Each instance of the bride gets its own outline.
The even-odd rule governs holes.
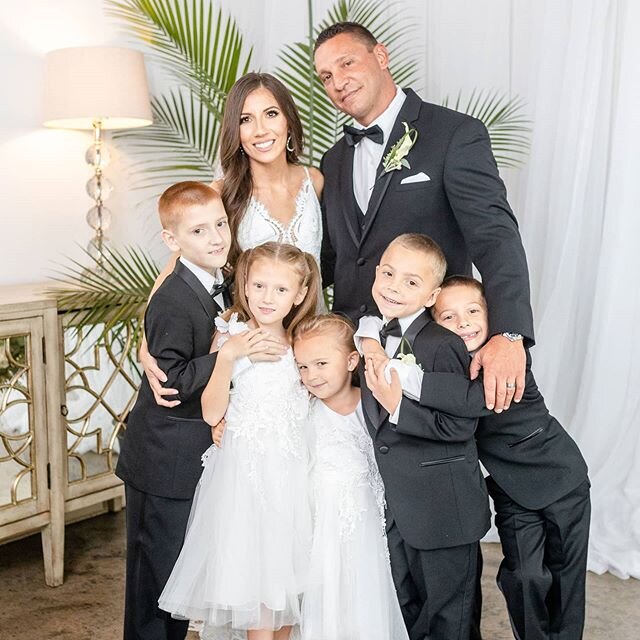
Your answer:
[[[238,79],[228,94],[222,121],[219,150],[221,175],[216,175],[212,186],[220,192],[229,218],[232,235],[232,246],[229,256],[229,266],[233,267],[238,256],[242,251],[270,241],[292,244],[314,256],[319,266],[322,237],[321,210],[319,200],[324,182],[322,174],[316,168],[301,166],[299,159],[304,145],[302,124],[291,94],[279,80],[270,74],[250,72]],[[164,400],[163,396],[176,394],[175,390],[161,387],[166,377],[148,351],[144,339],[140,351],[140,359],[157,402],[161,406],[172,407],[179,403]],[[151,295],[172,271],[178,257],[176,253],[157,278]],[[325,309],[321,298],[318,302],[319,312]]]

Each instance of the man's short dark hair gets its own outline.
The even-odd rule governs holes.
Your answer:
[[[314,47],[314,54],[321,45],[325,42],[340,34],[349,34],[354,36],[360,40],[370,51],[378,42],[375,37],[367,28],[360,24],[355,22],[338,22],[326,28],[317,36]]]

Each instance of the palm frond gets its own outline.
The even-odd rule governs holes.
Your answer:
[[[70,259],[68,264],[60,265],[52,279],[63,284],[50,290],[58,301],[61,309],[68,315],[70,324],[75,332],[80,332],[86,327],[103,325],[100,340],[111,334],[110,339],[119,339],[129,324],[134,328],[136,345],[141,335],[141,315],[159,271],[151,257],[140,248],[128,247],[121,251],[113,248],[105,248],[102,263],[88,251],[84,251],[89,266],[78,261]]]
[[[136,156],[137,160],[131,164],[132,174],[138,178],[133,184],[133,188],[145,188],[157,185],[164,185],[172,179],[195,179],[209,182],[212,177],[212,169],[217,146],[220,123],[193,93],[185,89],[169,91],[167,95],[152,98],[151,102],[154,119],[154,125],[143,129],[133,129],[114,132],[114,139],[122,142],[124,147]]]
[[[475,91],[465,100],[460,92],[451,106],[447,97],[443,102],[443,106],[468,114],[481,120],[487,128],[490,138],[493,152],[499,167],[518,167],[523,163],[530,147],[531,121],[526,118],[524,101],[520,97],[509,98],[497,92]]]
[[[105,0],[108,14],[118,20],[127,34],[143,43],[153,61],[176,81],[178,87],[152,100],[154,125],[145,129],[124,131],[114,134],[114,140],[123,141],[141,160],[131,167],[133,175],[139,177],[138,188],[163,185],[187,177],[209,181],[217,150],[219,129],[228,92],[238,78],[249,69],[253,49],[247,47],[236,23],[232,18],[223,16],[221,10],[215,12],[210,0]]]
[[[315,71],[313,57],[313,42],[321,30],[336,22],[354,21],[362,24],[389,48],[391,63],[390,70],[396,82],[402,85],[414,83],[417,74],[416,49],[417,43],[412,37],[416,24],[408,17],[397,11],[399,1],[389,4],[376,0],[338,0],[329,10],[325,19],[313,28],[306,42],[298,42],[285,46],[279,57],[281,63],[275,73],[288,87],[295,99],[304,126],[308,160],[313,164],[318,164],[323,154],[341,135],[342,125],[350,119],[331,104]],[[309,0],[308,6],[311,13],[313,3]]]

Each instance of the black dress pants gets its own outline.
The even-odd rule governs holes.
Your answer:
[[[516,503],[489,477],[485,480],[496,509],[496,523],[500,537],[504,558],[498,571],[497,582],[506,600],[513,632],[516,640],[581,640],[583,633],[585,610],[585,590],[590,511],[589,482],[585,481],[568,494],[545,508],[538,510],[528,510]]]
[[[169,614],[158,609],[158,599],[168,579],[181,550],[187,526],[192,500],[178,500],[160,497],[141,492],[126,484],[127,553],[124,628],[123,640],[184,640],[188,630],[188,621],[172,619]]]
[[[444,549],[422,550],[411,547],[402,537],[394,521],[388,528],[387,533],[393,578],[407,629],[411,640],[470,640],[474,603],[476,591],[476,577],[479,542]]]

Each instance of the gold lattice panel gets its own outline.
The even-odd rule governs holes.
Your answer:
[[[22,335],[0,336],[0,509],[17,505],[35,499],[35,471],[33,461],[34,457],[33,388],[30,335]]]
[[[100,337],[102,325],[78,332],[72,327],[64,328],[65,404],[62,409],[66,426],[69,485],[74,485],[112,472],[115,468],[119,451],[119,441],[127,415],[133,405],[141,377],[135,360],[134,329],[130,326],[118,334],[111,333],[106,339]]]

